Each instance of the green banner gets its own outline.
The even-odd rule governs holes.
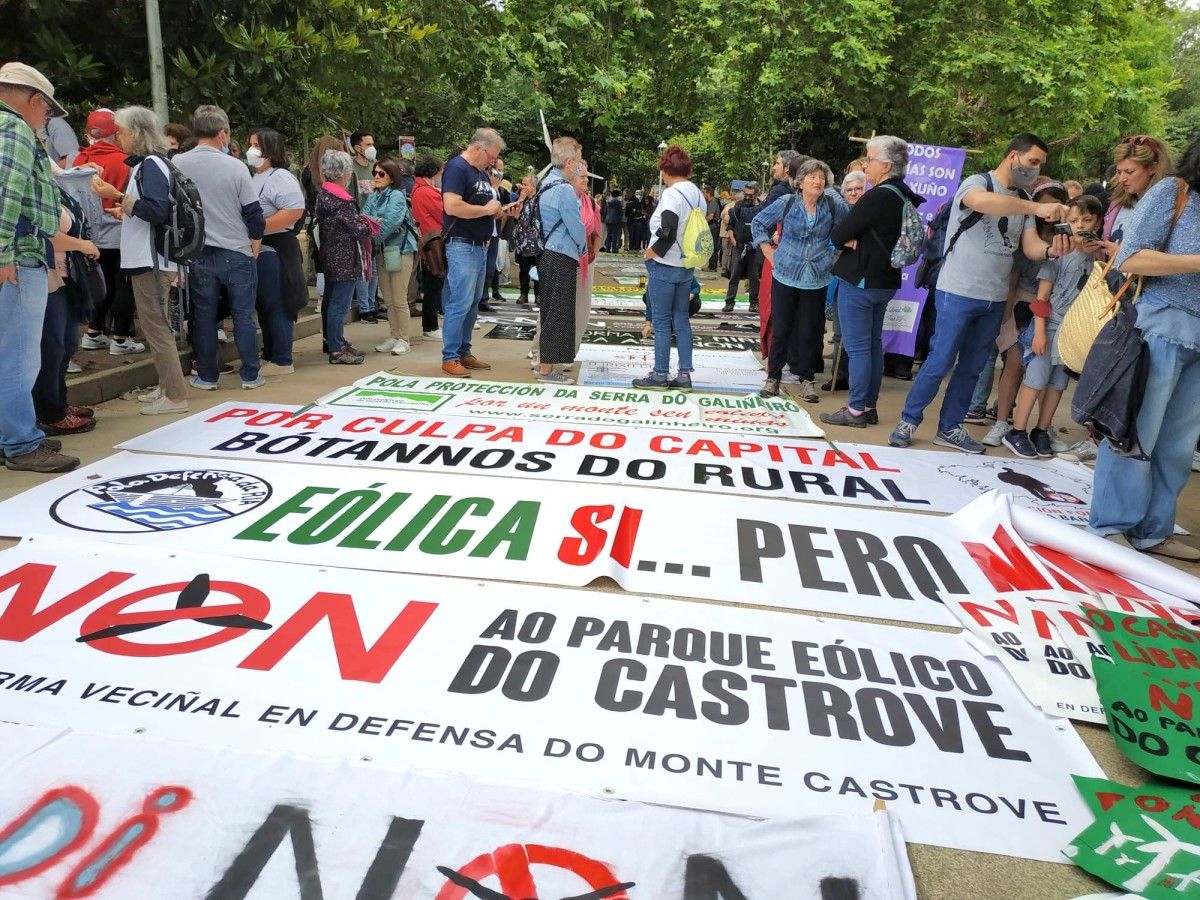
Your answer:
[[[1175,622],[1160,618],[1133,616],[1091,608],[1085,612],[1109,651],[1111,663],[1095,657],[1093,663],[1098,693],[1107,713],[1108,723],[1119,749],[1134,762],[1155,774],[1200,784],[1200,740],[1197,713],[1200,703],[1200,633]]]

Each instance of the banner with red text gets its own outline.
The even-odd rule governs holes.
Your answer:
[[[1032,461],[857,444],[756,436],[705,435],[581,423],[569,426],[513,418],[481,421],[465,417],[412,414],[383,414],[332,407],[300,410],[279,404],[226,403],[120,443],[119,448],[147,452],[479,475],[630,486],[661,487],[750,496],[834,502],[866,506],[952,513],[993,489],[1009,494],[1016,504],[1074,524],[1086,523],[1093,474],[1084,466],[1056,461]]]
[[[93,896],[101,900],[267,897],[464,900],[478,897],[667,898],[755,897],[824,898],[832,896],[877,900],[917,898],[899,825],[887,812],[783,819],[769,822],[476,782],[380,766],[224,750],[135,738],[72,734],[19,760],[0,787],[0,893],[9,898]],[[0,725],[0,743],[25,729]],[[115,841],[124,843],[121,855],[105,851]]]
[[[669,601],[593,592],[357,572],[37,538],[0,554],[0,691],[7,719],[109,734],[137,733],[214,748],[252,749],[443,770],[630,799],[765,817],[861,813],[881,799],[901,820],[910,841],[1048,860],[1091,819],[1069,776],[1099,776],[1099,769],[1074,731],[1031,706],[999,664],[978,654],[960,635],[713,605],[702,610]]]

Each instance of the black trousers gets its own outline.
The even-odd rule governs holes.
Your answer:
[[[441,297],[444,284],[444,276],[440,277],[429,274],[423,265],[418,267],[420,287],[422,296],[422,332],[430,332],[438,329],[438,316],[441,309]]]
[[[825,324],[824,309],[826,292],[825,288],[801,289],[782,284],[776,279],[772,279],[771,294],[771,343],[768,361],[768,377],[778,379],[782,377],[784,364],[789,362],[792,372],[804,381],[814,380],[816,372],[821,368]]]
[[[749,245],[735,245],[731,252],[730,269],[726,299],[726,303],[733,303],[737,294],[740,281],[744,278],[748,281],[749,300],[752,305],[758,305],[759,285],[761,273],[761,251]]]
[[[535,300],[538,296],[538,282],[530,279],[530,271],[536,265],[537,257],[518,254],[516,258],[519,266],[519,288],[521,297],[528,298],[532,283],[532,292]]]
[[[93,331],[125,337],[133,335],[134,302],[128,274],[123,272],[120,267],[120,250],[116,248],[101,248],[99,262],[105,278],[106,292],[103,300],[95,304],[89,322],[89,328]]]

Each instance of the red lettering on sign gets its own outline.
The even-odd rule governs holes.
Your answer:
[[[534,844],[513,844],[500,847],[490,853],[482,854],[457,870],[458,874],[476,882],[494,876],[499,879],[501,892],[511,898],[533,898],[539,897],[531,865],[544,865],[571,872],[580,878],[594,891],[600,892],[618,885],[617,877],[609,865],[568,849]],[[466,887],[448,881],[439,891],[434,900],[464,900],[472,896]],[[606,895],[614,900],[628,900],[627,891],[622,890]]]
[[[56,569],[52,564],[26,563],[0,576],[0,595],[15,587],[15,595],[0,616],[0,640],[23,641],[52,625],[133,577],[132,573],[108,572],[39,611],[37,605],[45,595]]]
[[[1110,593],[1122,598],[1154,601],[1154,599],[1140,588],[1116,573],[1089,564],[1047,547],[1035,546],[1031,548],[1051,566],[1051,573],[1064,589],[1073,590],[1089,589],[1098,593]]]
[[[348,595],[321,592],[316,594],[297,612],[268,636],[238,667],[263,671],[272,669],[321,621],[327,619],[342,679],[380,683],[436,609],[438,604],[410,600],[371,648],[366,647],[352,597]]]
[[[1016,541],[1001,524],[996,527],[993,538],[1001,553],[984,544],[968,541],[962,542],[965,548],[995,588],[1000,591],[1039,590],[1053,587],[1042,573],[1034,559],[1024,553]]]

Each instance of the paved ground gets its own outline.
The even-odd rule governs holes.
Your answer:
[[[1027,898],[1031,900],[1072,897],[1102,890],[1103,885],[1072,866],[1020,861],[1005,857],[959,852],[921,845],[909,845],[921,897],[955,900],[966,897]],[[354,323],[347,326],[347,335],[354,345],[368,354],[365,365],[358,367],[329,366],[321,352],[319,333],[296,342],[296,374],[271,380],[254,394],[255,401],[303,405],[314,398],[373,371],[390,368],[410,375],[440,375],[441,343],[415,340],[412,352],[399,358],[370,351],[374,344],[387,337],[387,324]],[[86,465],[112,453],[113,445],[173,419],[139,416],[139,403],[116,398],[97,406],[98,428],[92,433],[64,439],[65,451],[80,457]],[[485,321],[476,333],[475,354],[494,365],[487,377],[493,380],[533,381],[526,355],[530,342],[484,338],[493,325]],[[1147,777],[1117,752],[1107,731],[1099,726],[1075,725],[1110,778],[1138,785]],[[879,406],[881,425],[863,430],[839,429],[840,436],[857,442],[883,444],[898,416],[910,383],[885,378]],[[220,390],[213,392],[190,391],[191,410],[198,411],[242,396],[237,375],[222,376]],[[1200,534],[1200,475],[1194,475],[1180,501],[1179,523],[1194,534]],[[0,477],[0,499],[11,497],[51,477],[5,471]],[[840,407],[846,395],[823,395],[820,403],[807,407],[813,415]],[[610,327],[640,326],[640,315],[598,315]],[[1064,411],[1059,417],[1064,439],[1071,443],[1083,436]],[[504,303],[498,316],[505,321],[518,314],[530,315],[527,309]],[[105,359],[88,359],[96,367],[130,367],[129,357],[113,361]],[[933,429],[928,422],[918,433],[917,447],[930,448]],[[599,278],[596,291],[622,286],[637,296],[636,285],[617,285],[610,277]],[[721,279],[704,277],[705,292],[725,289]],[[620,261],[633,269],[638,260],[626,255]],[[864,515],[887,515],[885,511],[861,510]],[[987,429],[971,427],[978,438]],[[413,320],[414,332],[419,334],[419,319]],[[704,318],[704,326],[719,322]],[[720,504],[720,496],[712,496],[713,504]],[[606,267],[615,264],[601,258]],[[1188,569],[1200,576],[1200,568]]]

